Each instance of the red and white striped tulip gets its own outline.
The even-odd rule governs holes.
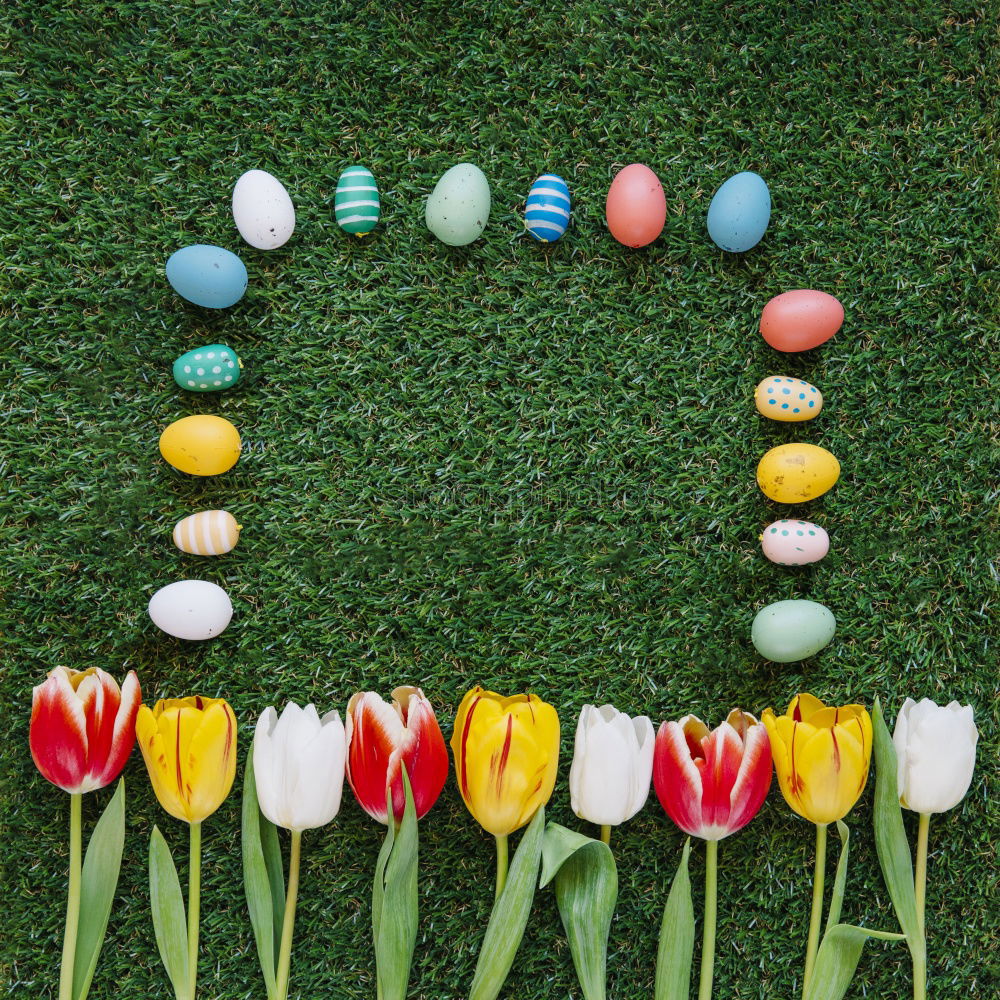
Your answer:
[[[386,703],[377,692],[359,692],[353,695],[347,707],[345,727],[348,748],[346,773],[350,785],[358,802],[367,813],[383,824],[387,824],[387,787],[391,785],[393,810],[396,822],[402,819],[405,803],[401,764],[405,764],[414,799],[417,818],[422,818],[436,802],[446,782],[449,764],[446,746],[432,706],[419,688],[404,686],[392,691],[392,704]]]
[[[708,841],[720,840],[741,829],[757,814],[767,795],[771,780],[772,756],[767,729],[754,716],[734,708],[725,722],[712,731],[696,716],[689,715],[676,722],[664,722],[657,733],[653,767],[654,786],[661,805],[674,822],[686,833]]]
[[[44,682],[33,689],[29,742],[32,757],[40,773],[54,785],[71,794],[84,793],[105,787],[115,780],[123,769],[135,743],[135,719],[141,703],[140,685],[134,671],[129,671],[121,690],[114,678],[99,668],[78,671],[59,666],[50,672]]]

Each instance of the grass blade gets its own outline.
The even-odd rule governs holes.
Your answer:
[[[690,838],[685,842],[681,861],[675,874],[664,910],[659,937],[654,995],[656,1000],[689,1000],[695,929],[688,865],[690,850]]]
[[[158,828],[154,826],[150,841],[150,897],[155,936],[160,956],[177,998],[187,998],[189,987],[186,914],[177,872],[169,848]]]

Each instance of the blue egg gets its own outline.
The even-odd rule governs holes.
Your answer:
[[[525,216],[525,224],[528,231],[534,238],[542,242],[552,242],[559,239],[566,230],[570,219],[571,203],[569,188],[562,178],[554,174],[543,174],[533,184],[528,195]]]
[[[217,246],[197,244],[183,247],[172,254],[166,265],[166,275],[170,284],[179,295],[197,305],[216,309],[229,307],[239,301],[244,294],[248,283],[247,271],[241,259],[231,252]]]
[[[710,237],[722,250],[741,253],[753,248],[762,238],[768,226],[771,206],[769,190],[763,178],[753,172],[742,172],[731,177],[720,186],[710,203],[707,219],[707,226]]]

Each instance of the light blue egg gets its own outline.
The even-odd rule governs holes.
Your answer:
[[[535,182],[530,189],[526,204],[525,223],[528,232],[536,239],[542,242],[552,242],[559,239],[566,230],[570,219],[571,203],[569,188],[562,178],[554,174],[543,174]]]
[[[247,271],[241,259],[231,252],[217,246],[196,244],[181,248],[171,255],[166,264],[166,275],[170,284],[178,294],[194,304],[209,308],[226,308],[238,302],[244,294],[248,283]]]
[[[771,206],[769,190],[763,178],[753,172],[742,172],[731,177],[720,186],[710,203],[707,219],[707,226],[710,237],[722,250],[741,253],[753,248],[762,238],[768,226]]]

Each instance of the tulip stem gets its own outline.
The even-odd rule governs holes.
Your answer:
[[[506,882],[508,867],[508,836],[505,834],[496,835],[497,861],[495,900],[499,898],[503,891]]]
[[[915,870],[915,895],[919,936],[920,940],[917,949],[910,949],[913,956],[913,992],[914,1000],[923,1000],[926,996],[926,938],[925,905],[929,824],[930,814],[920,814],[919,818]]]
[[[817,823],[816,828],[816,852],[812,904],[803,982],[803,997],[807,991],[811,978],[818,950],[821,926],[825,880],[827,825]]]
[[[298,891],[301,849],[301,831],[292,830],[291,835],[291,847],[285,909],[283,919],[276,984],[278,1000],[287,1000],[291,951]]]
[[[79,923],[82,873],[82,793],[70,794],[70,852],[68,896],[59,989],[59,1000],[71,1000],[74,974],[75,957]]]
[[[200,915],[201,838],[201,822],[191,822],[190,829],[188,915],[188,959],[189,981],[189,1000],[195,1000],[196,992]]]
[[[717,873],[718,841],[709,839],[706,843],[706,867],[703,939],[698,1000],[710,1000],[712,994],[717,913]]]
[[[601,826],[600,838],[603,843],[610,846],[611,836],[611,825],[605,824]]]

